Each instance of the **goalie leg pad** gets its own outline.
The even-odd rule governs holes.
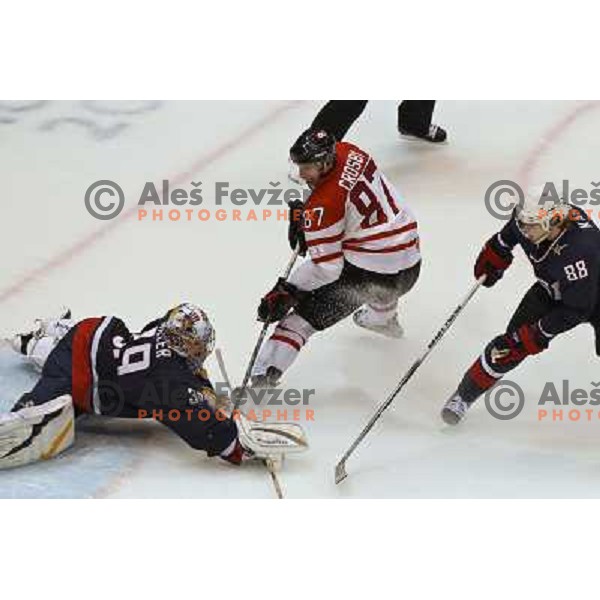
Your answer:
[[[35,407],[24,408],[14,413],[0,414],[0,469],[21,466],[54,457],[72,445],[74,440],[74,413],[71,396],[65,395]]]

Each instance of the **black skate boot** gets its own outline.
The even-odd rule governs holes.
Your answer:
[[[252,390],[275,389],[279,384],[282,374],[280,370],[274,367],[268,367],[265,374],[256,375],[251,377],[250,385],[245,388],[239,387],[233,389],[231,396],[233,402],[237,404],[248,399],[249,395],[248,388]]]
[[[257,389],[269,389],[276,388],[279,384],[282,374],[280,370],[272,366],[267,368],[266,373],[254,376],[251,377],[251,387]]]
[[[441,143],[446,141],[447,137],[447,132],[441,127],[437,125],[431,124],[429,128],[426,132],[418,132],[412,131],[401,126],[398,129],[401,136],[413,137],[433,143]]]

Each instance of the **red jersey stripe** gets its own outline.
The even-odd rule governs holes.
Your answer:
[[[382,239],[398,234],[404,233],[413,230],[417,229],[417,222],[412,222],[407,225],[401,227],[397,229],[386,231],[361,238],[349,238],[343,242],[352,244],[356,243],[360,243]]]
[[[72,347],[72,397],[75,408],[81,413],[92,413],[93,379],[90,351],[91,352],[92,339],[98,327],[102,321],[102,318],[89,318],[80,322],[76,327],[73,338]]]
[[[416,238],[410,242],[393,246],[375,249],[370,249],[364,248],[357,246],[349,246],[343,245],[343,249],[347,251],[363,253],[390,253],[407,250],[414,246],[418,244],[418,240]]]
[[[311,240],[307,240],[307,247],[313,247],[318,245],[325,244],[334,243],[342,240],[344,236],[344,232],[333,236],[315,239]]]
[[[338,252],[323,256],[312,260],[313,263],[318,264],[323,262],[327,262],[333,260],[343,257],[343,252]]]

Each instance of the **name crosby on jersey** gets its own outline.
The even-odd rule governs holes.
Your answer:
[[[368,156],[350,149],[337,183],[339,187],[349,192],[351,192],[361,176],[367,162]],[[314,208],[307,207],[302,211],[298,210],[294,212],[290,218],[297,220],[303,217],[308,228],[314,222],[319,228],[323,221],[325,214],[325,209],[323,206]]]
[[[348,152],[348,157],[343,168],[338,184],[340,187],[348,191],[351,191],[361,175],[366,161],[366,156],[353,150]]]

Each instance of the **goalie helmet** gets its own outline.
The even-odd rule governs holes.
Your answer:
[[[542,237],[539,241],[543,241],[549,234],[551,227],[558,225],[568,217],[570,206],[561,198],[544,188],[538,191],[534,191],[529,194],[522,203],[515,208],[515,213],[517,224],[523,232],[521,225],[539,225],[542,229],[544,233]]]
[[[215,331],[206,313],[198,307],[190,303],[183,303],[170,310],[162,327],[164,335],[168,345],[173,351],[197,365],[202,363],[214,349],[215,341]]]
[[[293,163],[298,164],[314,163],[323,162],[333,162],[335,157],[335,148],[336,140],[333,135],[322,129],[308,129],[302,133],[290,149],[290,158]]]

